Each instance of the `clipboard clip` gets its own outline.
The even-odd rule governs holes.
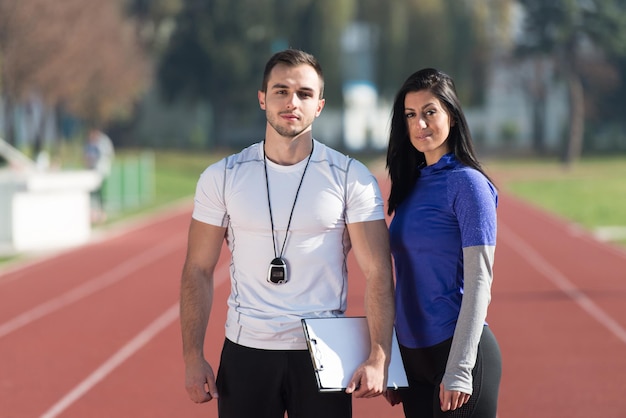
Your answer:
[[[322,354],[318,347],[317,341],[315,338],[311,338],[310,341],[311,345],[313,346],[313,350],[314,356],[313,355],[315,369],[318,371],[324,370],[324,367],[322,363]]]

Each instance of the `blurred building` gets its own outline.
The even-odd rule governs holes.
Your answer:
[[[491,65],[484,106],[477,108],[465,108],[470,129],[482,152],[493,153],[532,153],[537,151],[537,140],[541,141],[542,152],[555,154],[561,149],[567,129],[568,105],[567,91],[563,83],[549,82],[554,79],[552,73],[553,69],[548,65],[537,65],[537,61],[529,60],[523,62],[501,59]],[[536,126],[536,110],[541,112],[541,124]]]

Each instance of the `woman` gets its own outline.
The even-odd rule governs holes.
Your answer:
[[[385,396],[392,405],[402,401],[405,417],[495,417],[501,373],[500,351],[495,338],[485,322],[490,296],[496,236],[497,191],[477,160],[473,148],[471,135],[451,78],[437,69],[423,69],[410,76],[397,94],[394,102],[387,159],[391,183],[388,212],[394,216],[390,226],[391,245],[396,269],[396,330],[403,360],[409,381],[409,389],[399,392],[388,391]]]

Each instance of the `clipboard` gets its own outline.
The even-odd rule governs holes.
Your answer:
[[[345,390],[354,372],[360,364],[368,358],[370,350],[370,340],[366,317],[331,317],[329,318],[305,318],[301,320],[312,361],[319,390],[324,391],[340,391]],[[392,341],[391,359],[388,371],[387,388],[394,389],[409,386],[400,353],[396,335],[394,330]]]

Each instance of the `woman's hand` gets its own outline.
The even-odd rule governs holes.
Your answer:
[[[440,383],[440,389],[439,394],[441,410],[445,412],[455,410],[461,407],[469,401],[470,395],[462,392],[456,391],[450,391],[445,389],[443,383]]]

